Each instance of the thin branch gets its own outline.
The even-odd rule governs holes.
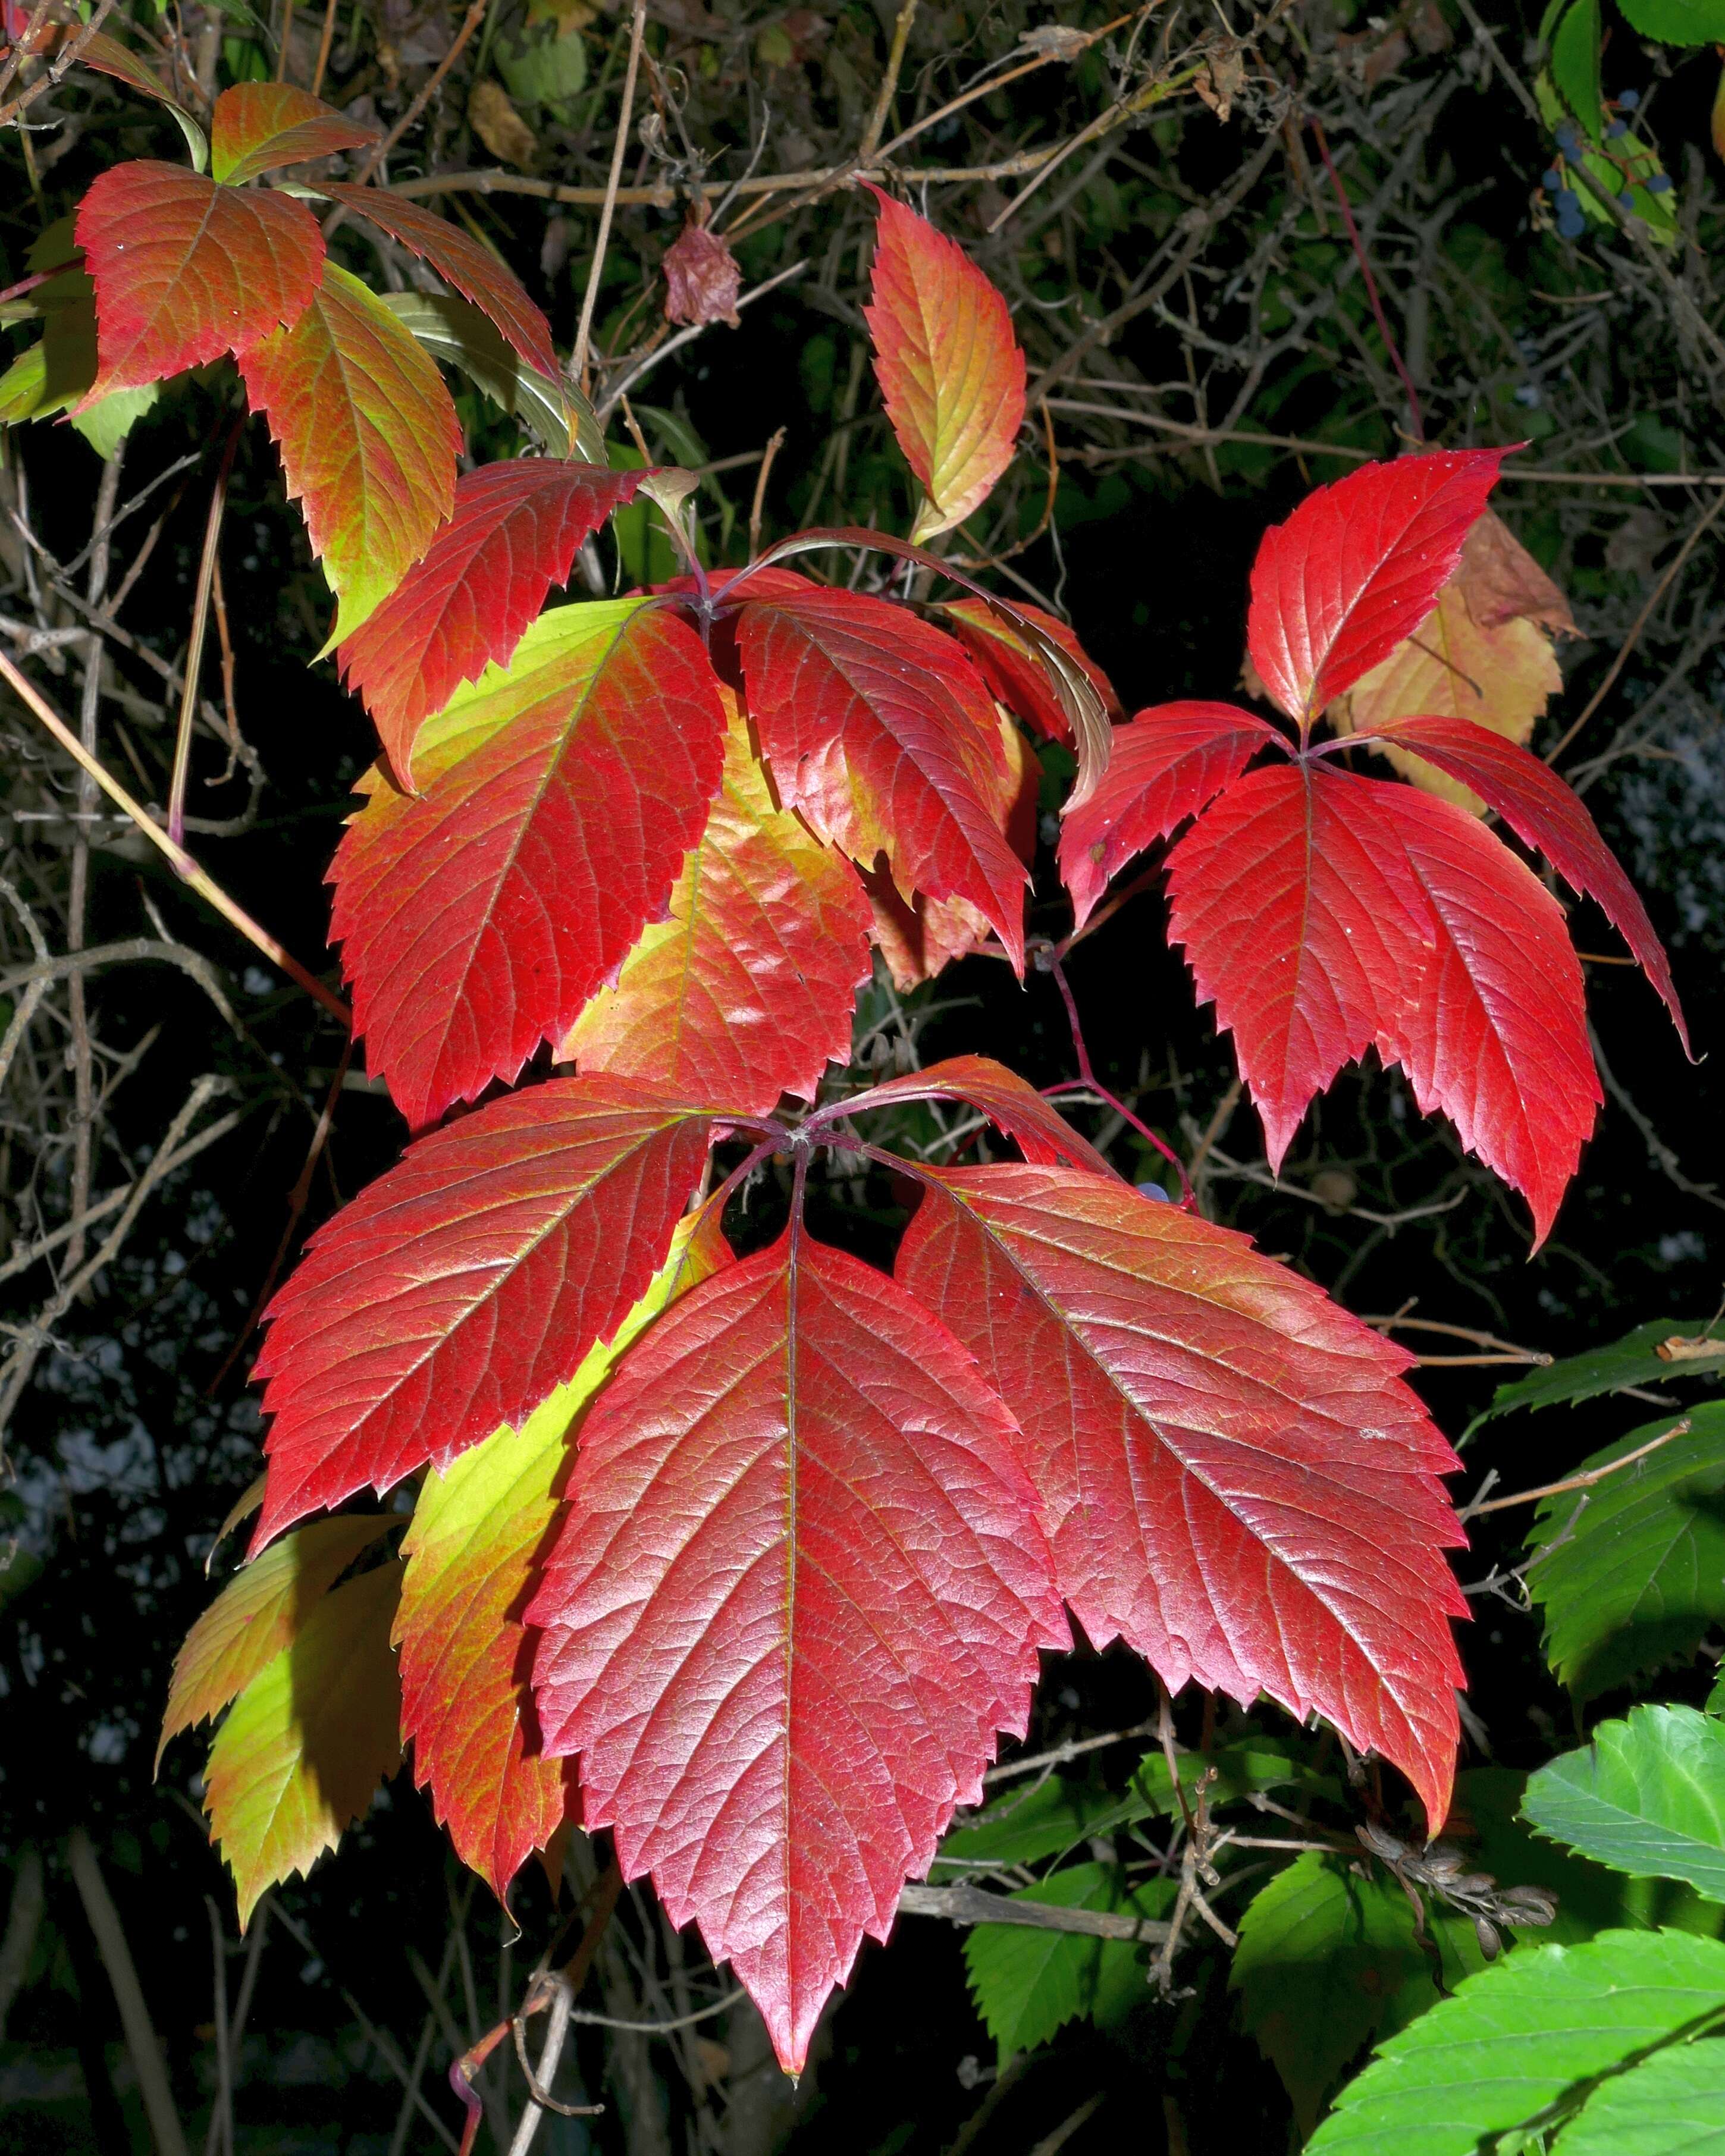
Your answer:
[[[1604,1466],[1557,1481],[1500,1497],[1480,1500],[1461,1509],[1457,1516],[1462,1521],[1570,1491],[1589,1489],[1605,1479],[1662,1448],[1677,1437],[1688,1433],[1692,1425],[1684,1419],[1638,1448]]]
[[[634,0],[629,55],[611,166],[584,293],[576,339],[568,373],[583,395],[588,389],[588,361],[590,336],[629,138],[645,23],[645,0]]]

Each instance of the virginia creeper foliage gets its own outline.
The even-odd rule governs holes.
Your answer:
[[[1563,908],[1521,855],[1458,802],[1351,767],[1349,740],[1396,747],[1466,788],[1611,917],[1682,1027],[1668,967],[1643,908],[1577,797],[1516,741],[1455,714],[1362,710],[1350,737],[1312,742],[1319,718],[1420,629],[1455,571],[1506,453],[1444,450],[1368,467],[1312,496],[1265,539],[1250,582],[1249,650],[1276,718],[1187,700],[1129,717],[1062,623],[953,578],[962,596],[908,602],[779,566],[843,546],[947,573],[920,545],[973,514],[1014,453],[1025,380],[1005,300],[950,240],[880,192],[870,324],[886,410],[923,495],[909,542],[855,530],[803,533],[738,570],[692,572],[658,590],[552,605],[586,541],[639,494],[677,525],[682,477],[522,458],[456,475],[464,437],[430,352],[327,247],[305,203],[259,177],[372,139],[304,91],[249,84],[217,101],[209,172],[138,161],[97,180],[76,222],[95,304],[91,399],[234,354],[246,403],[265,419],[337,604],[331,643],[383,751],[334,859],[332,925],[367,1060],[416,1134],[400,1163],[318,1231],[272,1306],[262,1355],[269,1467],[250,1563],[189,1638],[163,1738],[230,1707],[210,1760],[208,1804],[244,1903],[333,1841],[406,1746],[460,1853],[497,1891],[581,1817],[738,1972],[794,2071],[824,2004],[1029,1711],[1041,1650],[1122,1638],[1163,1676],[1321,1717],[1407,1776],[1435,1830],[1449,1804],[1457,1732],[1448,1446],[1405,1382],[1406,1356],[1241,1237],[1132,1188],[1023,1080],[978,1056],[829,1097],[874,940],[909,978],[983,944],[1024,972],[1040,741],[1079,753],[1057,853],[1079,930],[1145,849],[1166,841],[1171,933],[1234,1045],[1277,1168],[1312,1098],[1371,1050],[1550,1226],[1600,1101]],[[456,226],[377,186],[324,180],[314,192],[412,250],[493,323],[542,404],[572,412],[547,324],[517,280]],[[891,1275],[814,1239],[803,1204],[812,1152],[862,1145],[919,1194]],[[963,1103],[1017,1145],[1023,1163],[935,1168],[873,1147],[869,1118],[929,1098]],[[739,1179],[776,1154],[792,1162],[789,1222],[769,1246],[736,1256],[719,1224]],[[334,1508],[415,1486],[398,1548],[393,1517]]]

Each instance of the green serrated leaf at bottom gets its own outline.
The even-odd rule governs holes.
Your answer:
[[[1661,2050],[1640,2065],[1604,2082],[1555,2140],[1553,2156],[1725,2156],[1725,2042],[1714,2038]]]
[[[1567,2102],[1580,2102],[1589,2082],[1712,2016],[1725,2015],[1725,1944],[1680,1933],[1610,1932],[1580,1946],[1520,1949],[1463,1983],[1454,1994],[1383,2046],[1373,2063],[1347,2087],[1310,2143],[1307,2156],[1474,2156],[1486,2137],[1527,2128]]]
[[[384,304],[433,357],[461,372],[505,413],[530,429],[551,454],[605,466],[608,457],[603,434],[590,404],[572,385],[552,382],[533,369],[510,346],[481,311],[457,298],[414,293],[379,295]]]
[[[1003,2063],[1017,2052],[1031,2051],[1047,2042],[1069,2021],[1084,2016],[1104,2027],[1121,2021],[1145,1994],[1150,1946],[1019,1926],[989,1924],[973,1928],[964,1949],[971,1989]],[[1154,1880],[1128,1892],[1119,1868],[1100,1863],[1069,1866],[1012,1899],[1063,1907],[1132,1913],[1148,1919],[1164,1916],[1172,1906],[1177,1891],[1172,1880]]]

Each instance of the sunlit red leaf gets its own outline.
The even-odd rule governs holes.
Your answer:
[[[901,893],[967,900],[985,916],[1019,968],[1023,967],[1023,893],[1029,875],[1000,830],[998,805],[1012,787],[997,713],[970,661],[951,638],[888,602],[846,592],[816,592],[746,601],[737,615],[737,633],[752,715],[783,805],[798,811],[817,834],[866,865],[883,850]]]
[[[1004,296],[953,241],[870,184],[880,208],[870,304],[865,310],[875,348],[876,372],[896,436],[927,497],[911,536],[917,544],[962,522],[982,504],[1010,461],[1024,409],[1025,367]]]
[[[382,1492],[428,1461],[440,1470],[503,1423],[515,1427],[573,1373],[593,1342],[615,1332],[660,1264],[706,1153],[708,1116],[634,1081],[602,1075],[556,1081],[501,1099],[410,1146],[403,1160],[320,1229],[268,1313],[269,1334],[255,1371],[266,1383],[268,1485],[252,1548],[260,1549],[295,1520],[369,1485]]]
[[[1248,639],[1251,658],[1273,701],[1304,726],[1418,628],[1456,566],[1468,531],[1481,513],[1507,450],[1424,453],[1389,464],[1370,465],[1308,495],[1284,523],[1266,533],[1252,570]]]
[[[1464,810],[1412,788],[1381,785],[1390,834],[1425,901],[1429,923],[1424,971],[1411,979],[1400,1014],[1380,1039],[1380,1052],[1403,1063],[1423,1113],[1440,1110],[1453,1122],[1464,1145],[1527,1197],[1534,1216],[1536,1248],[1546,1237],[1602,1099],[1585,1025],[1583,979],[1561,909],[1537,875]]]
[[[1384,829],[1385,798],[1412,791],[1291,762],[1266,767],[1232,784],[1173,849],[1168,861],[1171,939],[1184,947],[1200,1000],[1214,1002],[1218,1026],[1233,1034],[1240,1070],[1261,1116],[1271,1164],[1278,1168],[1309,1102],[1343,1068],[1390,1032],[1418,982],[1430,929],[1424,905],[1399,865],[1395,839]]]
[[[280,1540],[239,1573],[192,1627],[176,1658],[157,1759],[174,1736],[220,1712],[293,1641],[329,1589],[356,1558],[396,1523],[386,1517],[347,1517],[311,1523]]]
[[[241,1694],[213,1744],[206,1772],[205,1805],[213,1835],[234,1876],[242,1928],[264,1890],[311,1866],[369,1806],[378,1784],[400,1765],[399,1686],[388,1633],[400,1584],[399,1562],[393,1560],[337,1588],[317,1604],[287,1650],[277,1656]]]
[[[338,600],[337,619],[329,643],[352,634],[420,557],[454,506],[456,459],[463,442],[452,401],[434,363],[411,335],[366,287],[331,262],[312,301],[291,329],[279,331],[240,355],[241,369],[249,402],[264,413],[280,448],[290,496],[301,501],[311,546]],[[243,202],[279,199],[270,195],[235,194]]]
[[[565,1823],[579,1819],[579,1799],[572,1761],[544,1755],[529,1681],[535,1643],[522,1616],[550,1548],[580,1421],[619,1356],[670,1302],[731,1260],[728,1247],[711,1224],[691,1241],[680,1223],[670,1258],[613,1338],[591,1349],[573,1377],[531,1415],[518,1432],[505,1426],[424,1481],[402,1548],[406,1565],[393,1637],[399,1650],[403,1735],[413,1742],[415,1781],[427,1789],[462,1861],[485,1877],[501,1899],[528,1856],[551,1849]]]
[[[1623,936],[1670,1010],[1686,1051],[1691,1045],[1665,951],[1638,896],[1579,796],[1543,762],[1514,742],[1464,719],[1425,714],[1359,730],[1362,737],[1403,743],[1478,794],[1527,844],[1542,852],[1575,890],[1595,900]]]
[[[459,685],[477,677],[489,663],[506,664],[552,589],[567,582],[580,544],[619,506],[633,499],[643,473],[608,471],[553,459],[521,459],[488,465],[457,479],[452,520],[438,530],[429,550],[338,654],[345,680],[362,695],[398,779],[412,788],[412,747],[424,719],[444,709]]]
[[[122,388],[141,387],[247,346],[300,320],[318,290],[325,248],[316,222],[303,204],[284,194],[225,189],[205,176],[153,160],[136,160],[113,166],[94,181],[76,214],[75,234],[95,290],[100,368],[87,403]]]
[[[1115,874],[1137,853],[1199,811],[1242,772],[1255,753],[1284,737],[1266,722],[1234,706],[1205,702],[1176,702],[1144,711],[1115,732],[1111,759],[1097,788],[1086,802],[1069,808],[1062,824],[1059,850],[1061,875],[1073,898],[1076,926],[1083,926]]]
[[[1056,1107],[1019,1075],[988,1057],[968,1055],[949,1059],[870,1088],[846,1101],[847,1113],[860,1114],[899,1103],[930,1100],[958,1101],[976,1109],[1018,1143],[1027,1161],[1043,1165],[1064,1165],[1115,1178],[1108,1162],[1067,1123]]]
[[[1005,613],[978,598],[967,598],[944,603],[941,611],[976,663],[991,694],[1009,711],[1051,740],[1072,742],[1073,725],[1035,651]],[[1013,602],[1014,613],[1032,623],[1071,659],[1091,683],[1111,720],[1123,716],[1119,701],[1106,675],[1084,651],[1072,629],[1056,617],[1023,600]]]
[[[501,259],[465,231],[408,197],[379,187],[324,182],[318,191],[367,221],[428,263],[452,289],[485,314],[506,341],[540,374],[558,382],[561,372],[546,318],[515,274]]]
[[[1462,1539],[1440,1481],[1455,1458],[1401,1375],[1410,1359],[1296,1275],[1254,1252],[1245,1238],[1142,1197],[1119,1182],[1048,1167],[990,1167],[936,1173],[901,1250],[897,1276],[973,1351],[1021,1426],[1020,1453],[1037,1487],[1060,1589],[1096,1648],[1122,1636],[1175,1689],[1191,1680],[1249,1704],[1261,1690],[1300,1717],[1315,1711],[1409,1775],[1436,1831],[1448,1807],[1457,1733],[1455,1690],[1462,1676],[1446,1620],[1466,1609],[1440,1553]]]
[[[811,836],[796,817],[776,808],[742,717],[735,716],[728,735],[724,781],[699,843],[684,864],[665,920],[646,927],[614,987],[603,988],[583,1013],[558,1053],[587,1070],[608,1070],[656,1081],[746,1111],[766,1112],[788,1091],[812,1102],[828,1063],[848,1057],[856,989],[869,976],[869,906],[851,865]]]
[[[545,1629],[534,1683],[548,1748],[578,1753],[588,1822],[610,1827],[626,1877],[649,1871],[672,1922],[696,1922],[713,1953],[728,1958],[760,2007],[783,2066],[798,2071],[826,1995],[849,1972],[865,1933],[886,1937],[905,1878],[927,1868],[957,1804],[975,1801],[999,1730],[1024,1731],[1040,1649],[1067,1643],[1010,1419],[951,1335],[890,1281],[836,1250],[787,1239],[697,1288],[629,1354],[584,1425],[560,1539],[528,1620]]]
[[[350,118],[303,90],[282,82],[244,82],[224,90],[216,100],[211,127],[211,169],[215,180],[236,186],[276,168],[370,146],[379,137],[377,126]]]
[[[542,1043],[561,1040],[592,995],[624,960],[644,924],[662,912],[687,850],[698,841],[722,772],[725,713],[700,638],[660,603],[639,599],[566,606],[541,618],[521,639],[508,670],[490,669],[421,732],[414,763],[424,795],[406,799],[377,778],[335,857],[333,922],[372,1070],[382,1074],[408,1122],[417,1127],[500,1077],[512,1080]]]

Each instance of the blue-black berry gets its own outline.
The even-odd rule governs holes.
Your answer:
[[[1627,123],[1620,120],[1610,123],[1605,130],[1606,139],[1610,140],[1620,139],[1628,133]]]
[[[1562,177],[1556,167],[1547,169],[1542,177],[1542,185],[1547,192],[1556,195],[1562,185]]]
[[[1629,89],[1621,92],[1616,101],[1622,110],[1633,111],[1638,108],[1640,101],[1640,93],[1634,89]]]
[[[1673,185],[1671,177],[1664,172],[1658,172],[1650,177],[1644,183],[1648,192],[1652,194],[1660,195],[1671,192]]]
[[[1556,129],[1555,140],[1558,149],[1567,157],[1574,157],[1579,154],[1579,146],[1574,129],[1568,122],[1563,122]]]

